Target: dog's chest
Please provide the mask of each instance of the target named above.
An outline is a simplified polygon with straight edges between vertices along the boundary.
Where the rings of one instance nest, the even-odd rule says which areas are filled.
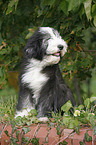
[[[34,94],[40,93],[40,91],[45,84],[48,80],[48,78],[45,74],[41,73],[41,69],[42,70],[39,66],[37,67],[33,66],[35,67],[28,68],[24,74],[23,74],[22,78],[22,82],[25,84],[27,84],[30,89],[32,89]]]

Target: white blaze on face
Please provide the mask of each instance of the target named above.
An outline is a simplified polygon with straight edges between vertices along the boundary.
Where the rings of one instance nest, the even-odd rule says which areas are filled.
[[[54,28],[46,27],[41,27],[40,30],[40,32],[45,34],[49,34],[50,37],[47,41],[47,46],[48,44],[46,51],[47,56],[46,56],[43,58],[47,60],[46,61],[50,62],[48,63],[57,64],[60,60],[60,56],[63,57],[67,50],[67,44],[66,43],[61,37],[57,30],[52,29]],[[63,48],[61,51],[58,46],[61,46],[59,45],[63,46]]]

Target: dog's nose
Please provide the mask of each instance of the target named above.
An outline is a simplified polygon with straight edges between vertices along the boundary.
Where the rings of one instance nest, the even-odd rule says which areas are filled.
[[[64,46],[62,45],[58,45],[59,50],[62,50]]]

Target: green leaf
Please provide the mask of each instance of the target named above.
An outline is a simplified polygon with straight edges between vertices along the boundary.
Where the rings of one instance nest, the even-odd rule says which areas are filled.
[[[80,126],[78,126],[80,125],[76,126],[75,130],[78,135],[79,135],[80,131],[79,132]]]
[[[85,12],[88,20],[91,20],[92,16],[91,18],[91,6],[92,0],[86,0],[84,3]]]
[[[14,10],[14,6],[15,6],[15,10],[16,10],[19,0],[11,0],[8,5],[8,8],[6,12],[6,15],[10,13]]]
[[[88,132],[86,132],[84,137],[86,142],[88,142],[92,141],[92,137],[90,136],[89,136]]]
[[[7,136],[9,136],[8,131],[6,130],[4,131]]]
[[[67,1],[63,1],[60,3],[60,7],[63,12],[68,16],[69,12],[68,11],[68,2]]]
[[[84,103],[85,107],[89,109],[90,107],[90,102],[91,104],[90,99],[91,98],[86,98],[88,99],[84,100]]]
[[[38,27],[33,27],[28,29],[29,33],[26,35],[25,39],[29,39],[33,34],[36,30],[37,28]]]
[[[11,7],[15,5],[15,0],[11,0],[8,5],[8,7]]]
[[[70,100],[64,104],[61,108],[62,111],[67,112],[68,112],[71,107],[73,107],[71,101]]]
[[[95,95],[94,97],[91,97],[90,99],[91,103],[95,101],[96,99]]]
[[[37,116],[37,110],[36,109],[32,109],[30,112],[33,116]]]
[[[63,142],[60,142],[60,145],[67,145],[69,143],[64,140]]]
[[[19,0],[15,0],[15,9],[16,11],[17,7]]]
[[[87,122],[90,122],[91,126],[94,126],[95,124],[95,119],[96,121],[95,114],[93,113],[88,113],[88,116],[85,118],[89,121]]]
[[[68,125],[70,122],[72,118],[69,116],[63,116],[63,123],[66,125]]]
[[[80,110],[82,110],[84,107],[84,105],[79,105],[78,108]]]
[[[27,133],[32,130],[28,127],[23,127],[22,129],[24,132],[25,135]]]
[[[96,5],[95,3],[92,7],[92,15],[93,17],[96,16]]]
[[[45,1],[47,0],[42,0],[42,4],[45,5],[49,5],[51,8],[55,2],[55,0],[49,0]]]
[[[70,11],[74,9],[78,3],[78,1],[76,0],[69,0],[68,12],[69,11]]]
[[[96,17],[95,15],[93,22],[95,27],[96,27]]]
[[[68,126],[68,128],[73,129],[75,125],[74,122],[74,120],[71,120]]]
[[[79,122],[76,118],[74,121],[74,123],[76,127],[79,126]]]
[[[57,135],[60,135],[60,127],[58,127],[60,126],[56,127],[57,133]]]
[[[16,120],[16,125],[21,126],[23,125],[22,117],[21,116],[17,116],[19,117],[16,117],[15,122]]]
[[[33,34],[33,32],[29,32],[26,36],[25,39],[29,39]]]
[[[69,3],[68,7],[68,11],[74,10],[73,11],[76,9],[78,8],[76,7],[79,7],[84,0],[65,0]]]
[[[33,138],[32,137],[31,141],[33,145],[39,145],[39,138],[35,138],[37,137]]]
[[[84,145],[84,144],[81,140],[79,143],[80,145]]]
[[[11,0],[8,5],[8,7],[13,7],[14,5],[16,10],[19,0]]]
[[[12,128],[12,135],[17,129],[17,127],[13,127],[15,128]]]
[[[16,136],[19,141],[19,137],[18,139],[20,133],[19,129],[17,132],[16,130]]]
[[[17,138],[13,137],[11,137],[12,145],[15,144],[13,145],[17,145],[17,143],[15,143],[19,140]]]
[[[8,7],[7,12],[6,10],[6,15],[12,12],[14,8],[12,7]]]

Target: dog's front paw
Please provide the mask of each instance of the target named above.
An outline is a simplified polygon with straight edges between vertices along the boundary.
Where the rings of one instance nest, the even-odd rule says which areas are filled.
[[[42,117],[38,118],[39,121],[45,123],[49,121],[48,117]]]

